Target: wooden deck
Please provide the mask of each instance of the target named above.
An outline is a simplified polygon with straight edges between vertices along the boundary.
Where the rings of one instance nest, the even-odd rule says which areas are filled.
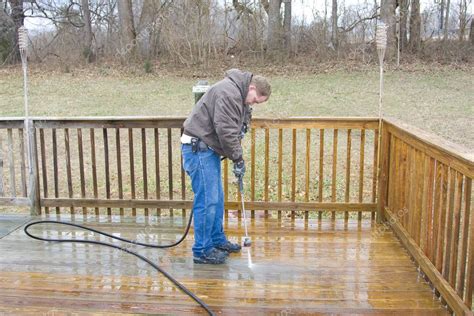
[[[336,220],[320,221],[310,219],[308,224],[299,220],[257,219],[252,222],[250,229],[253,244],[250,250],[251,264],[246,251],[231,256],[226,265],[193,265],[191,253],[192,234],[178,247],[168,250],[160,250],[135,247],[142,255],[151,258],[206,302],[217,314],[275,314],[279,315],[340,313],[390,315],[443,315],[448,313],[434,296],[430,287],[419,274],[407,253],[391,231],[384,231],[373,222]],[[100,314],[104,315],[136,313],[163,314],[206,314],[197,304],[173,286],[169,281],[133,256],[109,248],[91,245],[45,243],[29,239],[20,226],[25,218],[13,222],[11,218],[0,216],[0,231],[8,230],[10,234],[0,233],[0,315],[27,315]],[[163,218],[146,223],[143,218],[100,217],[100,219],[88,219],[85,224],[124,237],[149,242],[176,240],[182,232],[183,218],[175,215],[173,219]],[[52,238],[95,238],[90,234],[75,229],[46,225],[31,230],[37,234]],[[232,240],[243,236],[243,228],[236,217],[229,216],[225,229]],[[68,216],[41,218],[71,220]],[[82,216],[77,216],[74,222],[83,223]]]

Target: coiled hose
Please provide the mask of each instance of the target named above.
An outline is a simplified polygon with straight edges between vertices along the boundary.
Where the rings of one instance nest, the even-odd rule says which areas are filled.
[[[37,221],[27,224],[24,229],[25,234],[34,239],[42,241],[53,242],[66,242],[90,244],[105,246],[123,251],[136,257],[144,261],[150,265],[176,285],[179,289],[190,297],[195,301],[209,313],[209,315],[215,315],[208,305],[205,303],[183,285],[171,276],[171,275],[147,258],[139,254],[124,247],[121,247],[110,243],[88,240],[64,239],[51,239],[39,237],[32,234],[28,231],[30,227],[41,224],[54,224],[65,225],[75,227],[89,231],[118,240],[128,243],[141,246],[153,248],[161,248],[161,249],[174,247],[180,244],[186,237],[189,231],[191,224],[193,215],[192,211],[185,231],[182,237],[177,241],[171,244],[163,245],[148,244],[119,237],[84,226],[72,223],[59,221],[45,220]]]

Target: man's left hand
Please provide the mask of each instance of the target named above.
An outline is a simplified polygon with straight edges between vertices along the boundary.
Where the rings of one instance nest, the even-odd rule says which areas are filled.
[[[234,162],[233,172],[237,179],[240,180],[244,175],[246,170],[245,165],[245,163],[243,159],[237,160],[239,161]]]

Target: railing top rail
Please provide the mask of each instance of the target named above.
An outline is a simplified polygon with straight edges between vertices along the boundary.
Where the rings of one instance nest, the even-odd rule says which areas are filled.
[[[389,131],[399,138],[416,148],[424,152],[448,165],[452,166],[462,172],[466,175],[472,178],[474,177],[474,152],[460,145],[454,143],[434,134],[409,125],[392,118],[384,118],[383,120]]]
[[[5,118],[0,118],[0,128],[21,128],[23,127],[25,123],[25,119],[23,118],[19,118],[17,117],[13,118],[7,117],[3,117]]]
[[[262,128],[335,128],[355,128],[376,129],[378,126],[378,118],[372,117],[290,117],[286,118],[270,117],[257,117],[252,119],[252,126]]]
[[[99,127],[144,127],[153,125],[155,127],[179,127],[187,117],[167,116],[103,116],[101,117],[29,117],[34,120],[37,127],[44,128],[75,127],[91,127],[95,124]],[[377,128],[378,119],[374,117],[287,117],[283,118],[275,117],[257,117],[252,120],[252,126],[259,128],[362,128],[373,129]],[[15,126],[23,123],[24,117],[5,117],[0,119],[0,128]]]
[[[29,118],[33,120],[62,121],[67,121],[88,120],[92,121],[111,120],[169,120],[186,119],[186,116],[71,116],[65,117],[43,116],[30,116]],[[314,122],[321,121],[378,121],[378,117],[344,117],[322,116],[292,116],[283,118],[277,117],[256,117],[252,120],[270,120],[293,121],[312,121]],[[0,121],[22,121],[26,118],[22,116],[16,116],[12,117],[0,117]]]

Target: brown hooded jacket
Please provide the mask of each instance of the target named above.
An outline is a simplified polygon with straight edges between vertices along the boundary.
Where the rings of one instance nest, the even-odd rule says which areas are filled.
[[[236,69],[228,70],[224,79],[214,84],[209,89],[194,107],[191,113],[185,121],[183,126],[185,134],[199,138],[219,154],[228,158],[235,162],[242,159],[242,149],[239,136],[241,134],[243,123],[249,124],[251,110],[249,106],[245,104],[245,101],[253,74]]]

